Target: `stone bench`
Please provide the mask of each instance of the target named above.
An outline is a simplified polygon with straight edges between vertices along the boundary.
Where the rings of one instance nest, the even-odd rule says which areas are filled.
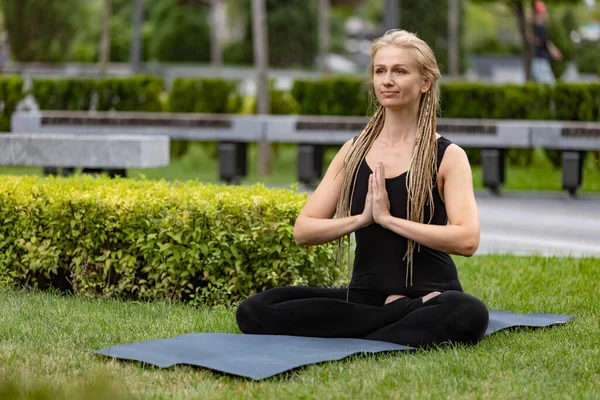
[[[532,124],[531,130],[532,134],[532,146],[556,150],[561,150],[562,158],[562,187],[574,196],[581,185],[583,176],[583,165],[585,152],[591,150],[600,150],[600,125],[596,123],[578,122],[564,122],[551,124],[547,123],[543,124]]]
[[[83,167],[87,169],[122,171],[119,175],[125,176],[127,168],[149,168],[167,166],[169,162],[169,137],[163,136],[121,135],[116,134],[108,135],[92,134],[86,135],[51,133],[13,133],[9,134],[0,134],[0,165],[8,165],[52,167]]]
[[[335,116],[179,114],[133,112],[106,112],[38,111],[34,112],[18,112],[12,115],[12,131],[17,132],[100,134],[111,135],[115,132],[130,135],[165,135],[176,140],[219,141],[219,178],[227,182],[240,181],[247,173],[247,144],[263,140],[273,143],[294,143],[298,145],[297,178],[302,183],[311,185],[322,179],[323,167],[323,155],[326,146],[333,145],[338,146],[360,133],[368,121],[367,117]],[[559,121],[458,119],[441,119],[437,121],[437,132],[464,148],[480,148],[482,156],[483,184],[496,193],[505,182],[505,154],[507,149],[537,147],[562,150],[563,154],[563,187],[573,195],[579,187],[582,179],[582,151],[600,150],[600,123],[581,124]]]

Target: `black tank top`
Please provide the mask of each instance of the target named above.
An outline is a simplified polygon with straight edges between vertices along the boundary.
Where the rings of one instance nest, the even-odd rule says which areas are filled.
[[[413,260],[413,284],[406,286],[406,260],[403,261],[407,248],[407,239],[374,223],[355,232],[356,242],[355,258],[350,288],[375,292],[381,295],[401,294],[410,297],[419,297],[434,291],[456,290],[462,291],[455,264],[449,254],[421,245],[415,245]],[[390,202],[390,214],[395,217],[406,219],[406,207],[407,197],[406,172],[396,177],[385,180]],[[351,215],[363,213],[368,186],[368,178],[372,171],[364,159],[359,168],[351,208]],[[445,206],[441,198],[436,184],[433,186],[434,215],[430,223],[436,225],[446,225],[448,221]],[[448,139],[441,137],[437,139],[438,146],[437,165],[438,169],[446,149],[451,143]],[[424,222],[429,222],[429,206],[425,205]]]

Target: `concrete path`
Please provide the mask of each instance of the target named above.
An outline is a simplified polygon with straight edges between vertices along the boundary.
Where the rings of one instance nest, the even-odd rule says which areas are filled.
[[[557,193],[507,193],[496,196],[483,191],[477,191],[476,196],[481,219],[481,239],[478,254],[499,253],[586,256],[600,257],[600,195],[582,195],[577,198],[570,198],[567,194]]]

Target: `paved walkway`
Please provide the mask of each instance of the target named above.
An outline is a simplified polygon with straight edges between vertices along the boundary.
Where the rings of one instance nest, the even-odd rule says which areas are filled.
[[[525,254],[588,256],[600,257],[600,195],[582,195],[578,198],[569,198],[567,194],[557,193],[548,194],[542,193],[508,193],[496,196],[480,190],[476,195],[481,221],[481,238],[478,255],[492,252]]]

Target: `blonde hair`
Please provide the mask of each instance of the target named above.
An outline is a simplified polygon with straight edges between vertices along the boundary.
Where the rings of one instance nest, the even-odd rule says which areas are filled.
[[[435,56],[431,48],[415,34],[402,30],[391,30],[373,42],[370,53],[371,59],[369,71],[372,80],[374,70],[373,61],[376,53],[383,47],[394,46],[411,51],[420,72],[432,84],[427,92],[421,94],[418,112],[418,121],[416,137],[406,178],[406,185],[408,193],[407,204],[407,218],[412,221],[423,223],[425,206],[429,205],[430,213],[429,223],[433,215],[433,188],[437,165],[436,117],[439,105],[439,83],[440,73]],[[350,216],[353,193],[359,167],[372,145],[379,135],[383,127],[385,119],[385,108],[379,104],[375,113],[361,133],[357,136],[344,161],[342,187],[340,198],[337,203],[336,214],[338,218]],[[412,285],[414,241],[408,240],[407,252],[402,260],[406,260],[406,286]],[[348,264],[350,260],[349,254],[350,248],[349,243],[350,235],[338,239],[338,256],[340,260],[345,244],[348,248]],[[369,86],[370,92],[374,89],[371,81]]]

